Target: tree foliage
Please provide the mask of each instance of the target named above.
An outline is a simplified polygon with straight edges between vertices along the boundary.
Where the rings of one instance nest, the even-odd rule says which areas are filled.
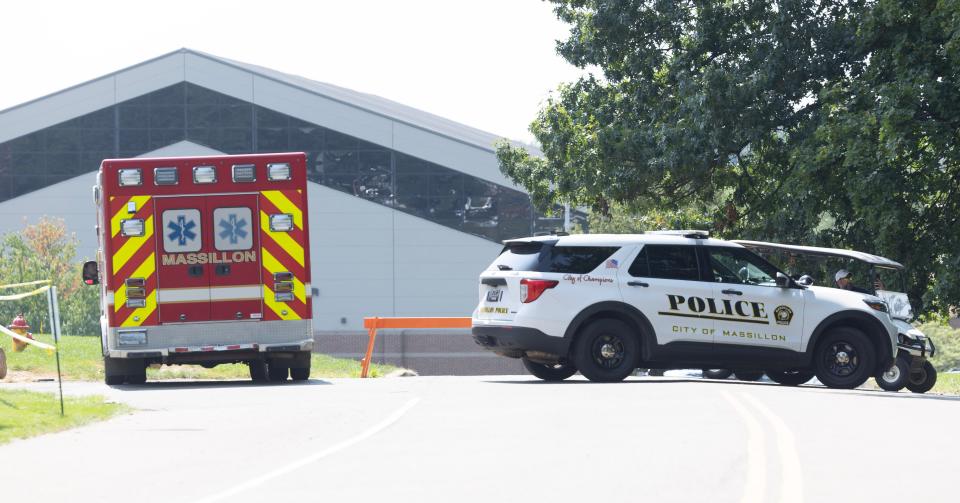
[[[960,304],[960,223],[960,151],[955,147],[960,129],[960,4],[957,0],[900,2],[889,0],[738,0],[716,1],[662,0],[553,0],[557,17],[571,25],[569,38],[558,42],[558,51],[568,61],[592,72],[575,82],[562,84],[544,105],[530,127],[545,154],[539,158],[503,143],[497,151],[503,172],[527,189],[539,206],[562,201],[589,206],[604,216],[613,208],[640,214],[690,212],[706,214],[713,230],[720,235],[852,248],[888,256],[904,262],[912,272],[913,298],[924,298],[926,308],[943,311],[948,304]]]
[[[37,224],[25,226],[21,233],[11,233],[4,236],[0,242],[0,285],[28,282],[38,280],[52,280],[57,287],[62,329],[63,334],[86,335],[99,335],[99,323],[98,288],[84,286],[81,279],[81,265],[75,262],[77,241],[75,237],[68,235],[63,220],[43,217]],[[38,295],[19,300],[0,302],[0,323],[7,325],[19,313],[23,313],[33,332],[50,332],[46,295]],[[0,291],[5,294],[21,292],[25,289]]]

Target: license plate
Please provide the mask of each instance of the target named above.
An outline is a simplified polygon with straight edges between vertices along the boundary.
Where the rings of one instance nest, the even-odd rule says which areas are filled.
[[[487,292],[486,298],[487,302],[500,302],[502,297],[503,291],[499,289],[494,289]]]

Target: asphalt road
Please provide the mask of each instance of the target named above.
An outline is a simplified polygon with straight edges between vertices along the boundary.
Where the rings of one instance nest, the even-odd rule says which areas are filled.
[[[110,388],[94,383],[66,383],[69,393],[102,394],[137,408],[137,413],[70,431],[0,446],[0,494],[3,501],[58,502],[375,501],[426,502],[489,501],[657,502],[661,501],[760,502],[891,501],[944,502],[960,500],[955,482],[960,474],[960,398],[864,391],[839,391],[816,387],[790,388],[767,384],[676,378],[632,378],[620,384],[595,384],[577,379],[552,385],[523,377],[438,377],[313,381],[304,384],[256,385],[246,382],[172,382]],[[52,389],[52,385],[34,384],[33,389]]]

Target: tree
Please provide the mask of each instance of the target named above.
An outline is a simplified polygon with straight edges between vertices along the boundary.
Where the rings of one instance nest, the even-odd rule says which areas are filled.
[[[925,293],[926,307],[939,310],[960,302],[960,284],[954,279],[960,263],[960,227],[957,223],[960,180],[960,154],[953,145],[959,136],[960,7],[956,1],[741,0],[720,2],[661,0],[553,0],[557,16],[571,25],[570,37],[558,43],[558,52],[572,64],[600,72],[560,86],[530,126],[544,153],[542,159],[502,142],[497,149],[502,171],[527,189],[538,206],[564,201],[608,214],[612,205],[644,214],[652,211],[705,213],[713,230],[722,236],[851,247],[900,259],[913,271],[914,299]]]

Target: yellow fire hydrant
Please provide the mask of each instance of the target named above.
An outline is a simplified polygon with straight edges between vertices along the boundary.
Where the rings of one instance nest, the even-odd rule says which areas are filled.
[[[11,331],[29,339],[34,339],[31,333],[28,332],[29,326],[21,313],[17,315],[8,327]],[[16,352],[21,352],[25,350],[28,344],[17,339],[13,339],[13,350]]]

